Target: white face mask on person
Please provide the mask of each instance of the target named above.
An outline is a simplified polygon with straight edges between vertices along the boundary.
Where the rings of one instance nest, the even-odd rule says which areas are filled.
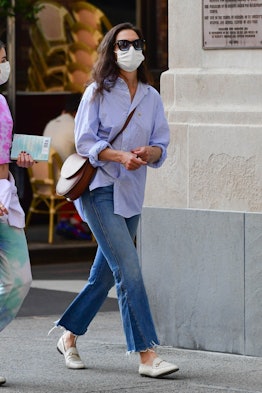
[[[7,82],[9,78],[10,72],[10,65],[9,61],[4,61],[6,62],[0,63],[0,85],[1,85]]]
[[[132,72],[136,70],[140,65],[145,58],[142,52],[142,50],[135,50],[133,46],[131,45],[128,51],[124,51],[118,50],[115,52],[117,55],[117,60],[116,62],[119,67],[123,70],[128,72]]]

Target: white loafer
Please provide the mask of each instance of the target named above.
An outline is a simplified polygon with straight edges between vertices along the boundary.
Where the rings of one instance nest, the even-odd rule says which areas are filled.
[[[158,358],[154,359],[153,364],[151,365],[144,364],[140,364],[139,369],[139,373],[141,376],[145,376],[155,378],[164,376],[175,372],[179,370],[178,366],[175,365],[167,362],[158,357]]]
[[[0,376],[0,385],[4,384],[6,381],[5,377]]]
[[[85,368],[85,366],[80,357],[78,351],[76,347],[70,347],[70,348],[66,350],[64,345],[63,336],[61,336],[57,344],[57,348],[60,353],[64,355],[66,366],[71,369],[81,369]]]

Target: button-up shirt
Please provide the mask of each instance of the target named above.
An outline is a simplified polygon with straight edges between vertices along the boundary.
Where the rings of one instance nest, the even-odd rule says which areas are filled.
[[[96,174],[89,187],[91,191],[99,187],[114,185],[114,212],[125,217],[130,217],[141,213],[144,197],[147,166],[141,166],[138,170],[128,171],[121,163],[99,160],[99,153],[107,147],[128,152],[138,147],[147,146],[157,146],[161,148],[162,152],[160,159],[153,163],[148,163],[149,167],[157,168],[161,166],[166,158],[169,141],[169,129],[160,95],[152,86],[139,82],[133,101],[132,102],[127,84],[122,78],[118,78],[115,85],[109,92],[104,90],[103,96],[99,95],[92,99],[96,84],[92,83],[85,91],[79,106],[75,120],[75,136],[76,150],[80,155],[88,157],[92,165],[98,168]],[[136,106],[136,110],[131,120],[126,128],[111,145],[110,142],[122,127],[129,114]],[[76,200],[76,208],[81,210],[81,204]]]

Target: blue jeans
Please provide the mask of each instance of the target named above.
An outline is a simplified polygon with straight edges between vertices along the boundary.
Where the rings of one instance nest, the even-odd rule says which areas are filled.
[[[153,347],[158,342],[141,273],[138,256],[134,241],[140,216],[138,215],[127,219],[113,213],[113,185],[96,189],[92,191],[87,190],[81,197],[86,220],[98,243],[98,247],[96,255],[87,284],[67,309],[56,325],[62,326],[76,335],[83,335],[94,317],[107,297],[109,291],[115,284],[117,293],[120,311],[127,344],[127,351],[132,352],[141,352]]]

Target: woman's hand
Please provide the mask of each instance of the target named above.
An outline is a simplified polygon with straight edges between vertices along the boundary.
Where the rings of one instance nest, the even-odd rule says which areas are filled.
[[[27,168],[32,166],[34,163],[34,161],[31,155],[30,154],[23,151],[20,151],[22,152],[18,155],[17,162],[16,162],[19,167]]]
[[[3,216],[4,214],[8,214],[8,212],[5,206],[0,202],[0,216]]]
[[[147,163],[152,163],[157,162],[160,158],[162,153],[162,149],[160,147],[156,146],[144,146],[142,147],[137,147],[136,149],[132,150],[132,153],[136,154],[137,156]]]
[[[127,170],[135,170],[139,169],[142,165],[147,165],[147,162],[143,160],[141,159],[143,158],[138,157],[137,154],[130,152],[122,152],[122,157],[121,162]]]
[[[104,161],[120,162],[127,170],[134,170],[138,169],[143,165],[147,165],[147,162],[137,156],[137,154],[131,152],[127,152],[120,150],[115,150],[110,148],[106,148],[99,153],[99,160]]]

